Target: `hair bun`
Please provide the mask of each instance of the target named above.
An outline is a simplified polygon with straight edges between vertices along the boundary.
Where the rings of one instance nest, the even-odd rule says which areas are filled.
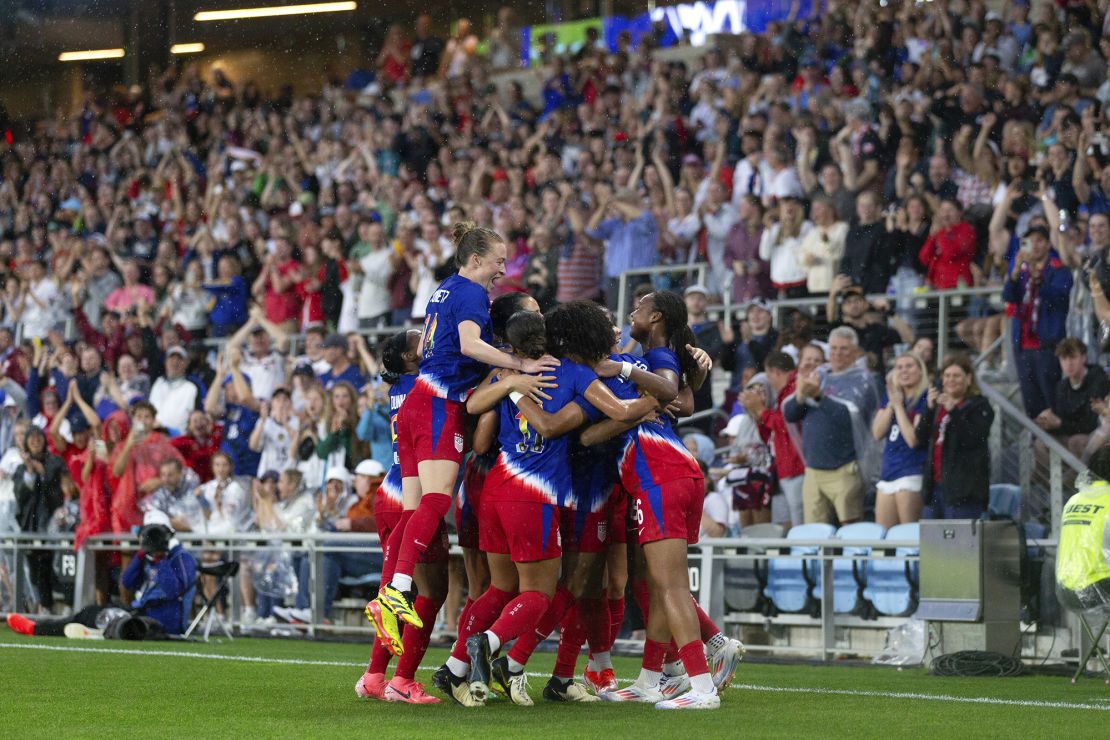
[[[452,233],[452,238],[457,247],[467,235],[478,228],[476,222],[467,220],[458,222],[453,226]]]

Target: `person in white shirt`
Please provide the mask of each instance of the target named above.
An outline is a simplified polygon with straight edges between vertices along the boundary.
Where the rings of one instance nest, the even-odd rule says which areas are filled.
[[[393,272],[393,263],[394,251],[386,239],[382,225],[377,222],[365,220],[359,224],[360,245],[355,248],[364,250],[357,259],[350,260],[351,272],[361,276],[358,293],[357,312],[359,325],[363,327],[373,327],[388,319],[390,311],[390,300],[389,279]]]
[[[770,278],[780,297],[794,298],[805,297],[807,273],[798,260],[798,248],[813,225],[805,219],[804,208],[797,197],[787,197],[779,201],[779,220],[772,226],[764,231],[760,244],[759,253],[760,258],[770,263]]]
[[[738,218],[737,212],[728,200],[728,194],[724,184],[717,180],[709,185],[707,196],[700,208],[701,220],[706,229],[706,245],[711,275],[710,288],[717,296],[722,295],[731,288],[732,268],[725,256],[725,241],[729,231]]]
[[[166,428],[172,436],[176,436],[186,430],[189,417],[193,411],[202,407],[203,395],[199,386],[185,375],[188,363],[188,354],[185,348],[176,344],[166,351],[165,366],[165,374],[157,379],[151,388],[149,400],[157,412],[156,422],[158,426]]]
[[[811,295],[827,294],[830,290],[844,253],[848,227],[844,221],[837,221],[835,208],[831,200],[824,197],[818,197],[813,200],[811,207],[811,218],[814,226],[802,240],[798,248],[798,263],[807,270],[806,288]]]
[[[212,458],[212,467],[214,478],[200,486],[198,497],[205,519],[205,533],[212,535],[224,535],[247,531],[254,515],[251,506],[251,498],[241,484],[233,477],[233,464],[230,456],[222,452],[216,452]]]
[[[285,384],[286,374],[286,358],[284,353],[288,350],[289,336],[284,330],[266,319],[261,309],[255,306],[250,313],[250,318],[229,340],[229,346],[237,347],[248,342],[248,349],[242,356],[240,369],[249,380],[253,395],[260,400],[269,400],[275,389]]]
[[[299,420],[293,413],[293,406],[290,393],[286,388],[277,388],[269,402],[262,402],[259,421],[255,426],[249,440],[249,446],[252,451],[261,452],[258,474],[270,471],[282,472],[295,466],[297,461],[293,451],[293,442],[298,438]]]
[[[41,339],[45,338],[58,321],[58,312],[61,299],[61,293],[53,277],[48,277],[46,265],[42,262],[36,261],[29,264],[27,268],[27,288],[24,296],[20,318],[23,326],[23,338]]]

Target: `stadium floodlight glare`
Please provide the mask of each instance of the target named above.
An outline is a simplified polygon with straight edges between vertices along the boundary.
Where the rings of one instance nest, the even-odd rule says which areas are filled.
[[[194,16],[194,20],[199,22],[284,16],[323,13],[352,11],[357,9],[357,3],[352,0],[338,2],[328,2],[290,5],[204,11],[197,12]]]
[[[89,61],[121,58],[125,56],[125,50],[121,48],[108,49],[73,51],[59,53],[58,60],[63,62],[84,61]]]
[[[205,51],[205,44],[201,42],[194,42],[190,43],[178,43],[171,46],[170,51],[171,54],[184,54],[199,53]]]

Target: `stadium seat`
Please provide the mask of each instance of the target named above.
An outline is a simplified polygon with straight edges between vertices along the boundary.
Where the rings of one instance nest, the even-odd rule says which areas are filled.
[[[836,614],[856,614],[867,618],[874,617],[874,608],[864,596],[864,590],[870,570],[870,561],[839,558],[833,562],[833,607]],[[871,522],[858,522],[841,527],[836,534],[836,538],[848,542],[855,540],[881,540],[885,535],[887,530],[879,524]],[[851,546],[846,544],[842,549],[842,554],[847,556],[870,555],[872,550],[871,546]],[[820,598],[819,590],[816,597]]]
[[[1008,518],[1015,521],[1019,520],[1022,495],[1022,490],[1020,486],[1012,484],[992,484],[989,489],[989,496],[988,511],[992,518]]]
[[[727,608],[731,611],[759,612],[763,610],[768,598],[765,592],[767,584],[767,561],[745,555],[764,554],[768,549],[760,546],[737,547],[737,555],[726,560],[724,571],[725,599]],[[782,525],[764,523],[752,525],[743,529],[739,539],[766,538],[780,538],[784,535]]]
[[[790,552],[793,558],[774,558],[769,561],[767,593],[776,609],[782,612],[798,613],[807,611],[816,616],[819,611],[819,604],[814,597],[813,590],[820,580],[819,560],[796,557],[819,554],[816,546],[792,546]],[[836,529],[830,524],[813,523],[792,528],[787,535],[787,539],[811,540],[832,539]]]
[[[910,561],[876,558],[871,561],[863,596],[872,603],[879,614],[889,616],[905,616],[913,613],[917,607],[918,565],[917,561]],[[917,523],[896,525],[888,530],[884,539],[895,546],[883,551],[896,556],[907,556],[919,554],[920,527]],[[896,546],[897,542],[913,542],[913,545]]]

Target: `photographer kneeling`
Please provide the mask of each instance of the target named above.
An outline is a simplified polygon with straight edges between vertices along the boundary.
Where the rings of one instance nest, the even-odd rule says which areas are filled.
[[[102,630],[105,638],[130,640],[155,639],[164,635],[181,635],[187,627],[190,605],[187,600],[196,585],[196,561],[174,537],[174,531],[156,516],[150,516],[140,535],[140,550],[130,562],[121,579],[123,587],[138,594],[130,608],[88,606],[69,618],[37,621],[15,613],[8,615],[7,622],[12,630],[21,634],[43,636],[72,636],[93,637],[87,630]],[[67,626],[76,624],[88,629],[77,635]]]

